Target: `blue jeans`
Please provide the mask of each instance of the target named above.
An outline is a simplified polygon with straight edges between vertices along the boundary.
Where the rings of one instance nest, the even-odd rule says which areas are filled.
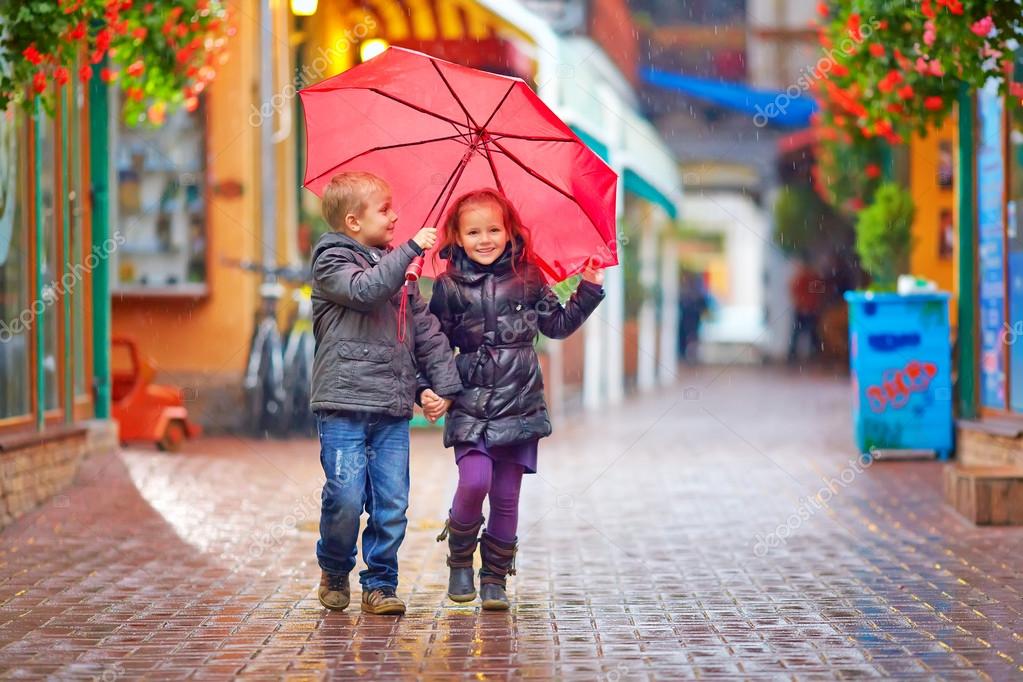
[[[360,573],[360,584],[368,591],[387,586],[397,588],[398,578],[397,552],[406,531],[409,488],[409,420],[384,415],[354,414],[317,414],[317,426],[321,448],[320,459],[326,478],[321,501],[320,537],[316,549],[319,566],[324,570],[336,574],[348,574],[356,564],[358,535],[362,510],[367,510],[369,517],[362,539],[363,557],[368,568]]]

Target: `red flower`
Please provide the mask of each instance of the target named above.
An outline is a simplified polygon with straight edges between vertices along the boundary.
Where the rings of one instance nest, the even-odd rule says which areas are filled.
[[[939,4],[944,6],[954,15],[961,15],[965,12],[961,0],[938,0]]]
[[[91,79],[93,71],[91,66],[87,65],[83,65],[79,70],[79,78],[82,83],[87,83]]]
[[[828,3],[822,1],[817,3],[817,13],[822,17],[827,17],[829,13]]]
[[[869,47],[869,51],[872,56],[876,58],[880,58],[884,57],[886,53],[885,48],[881,44],[877,43],[872,43]]]
[[[972,32],[981,37],[985,37],[989,35],[994,27],[994,23],[990,15],[972,24],[971,29]]]
[[[85,22],[79,22],[72,30],[68,32],[67,37],[71,40],[79,40],[85,37],[86,33],[86,27]]]
[[[879,166],[875,163],[867,164],[864,170],[867,177],[872,179],[881,176],[881,170]]]
[[[144,71],[144,64],[141,60],[137,60],[129,66],[126,70],[129,75],[133,77],[137,77],[141,76]]]
[[[931,4],[931,0],[923,0],[921,6],[921,11],[923,15],[930,19],[935,19],[936,13]]]
[[[126,92],[129,98],[137,102],[142,100],[144,97],[144,93],[142,89],[137,87],[131,87]]]
[[[105,53],[109,48],[112,36],[111,32],[109,28],[104,28],[97,34],[96,43],[96,50]]]
[[[108,83],[112,82],[116,78],[117,74],[113,72],[108,68],[102,68],[100,72],[100,77],[103,82]]]
[[[143,7],[143,13],[147,15],[151,14],[153,11],[154,6],[153,3],[146,3]]]
[[[887,30],[889,24],[887,20],[882,20],[878,22],[878,28],[881,30]]]
[[[849,74],[848,70],[845,66],[841,64],[836,62],[833,66],[831,71],[834,76],[843,77]]]
[[[862,40],[860,16],[858,13],[852,13],[847,22],[847,26],[850,36],[853,40],[858,42]]]
[[[927,110],[934,111],[941,110],[944,106],[944,100],[939,96],[931,96],[924,99],[924,106]]]
[[[67,68],[61,66],[56,68],[53,75],[55,80],[58,84],[62,86],[66,84],[69,80],[70,76],[69,72]]]
[[[58,5],[62,5],[65,1],[69,3],[64,8],[64,14],[71,14],[76,11],[81,7],[83,0],[58,0]]]
[[[22,54],[31,64],[36,65],[42,64],[43,56],[37,49],[33,43],[23,50]]]
[[[903,77],[900,71],[895,70],[891,70],[887,75],[878,82],[878,90],[883,93],[889,93],[893,91],[897,85],[903,81]]]
[[[902,114],[905,110],[902,104],[895,102],[887,104],[887,112],[895,114]]]
[[[93,52],[90,58],[91,63],[97,64],[103,60],[105,54],[105,50],[97,50]]]
[[[912,86],[908,84],[899,89],[897,95],[902,99],[911,99],[915,94],[914,90]]]
[[[46,74],[42,71],[37,71],[33,78],[32,85],[33,91],[37,93],[41,93],[45,91],[47,86]]]
[[[147,29],[144,27],[137,27],[132,33],[133,38],[140,41],[145,40],[147,33]]]

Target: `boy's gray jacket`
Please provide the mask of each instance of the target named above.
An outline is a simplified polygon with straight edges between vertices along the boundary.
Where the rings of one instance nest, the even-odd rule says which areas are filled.
[[[328,233],[317,242],[312,259],[312,278],[313,322],[316,345],[311,392],[311,409],[379,413],[411,419],[416,393],[418,370],[426,375],[437,394],[446,397],[456,396],[462,388],[450,345],[419,293],[418,285],[413,285],[408,304],[404,344],[398,341],[398,318],[401,296],[406,295],[405,270],[417,254],[415,244],[409,241],[394,249],[382,250],[362,245],[344,234]]]

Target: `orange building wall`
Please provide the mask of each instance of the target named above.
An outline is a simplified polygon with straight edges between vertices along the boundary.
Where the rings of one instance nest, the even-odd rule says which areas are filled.
[[[242,196],[234,198],[218,196],[211,190],[208,212],[209,296],[202,299],[170,299],[155,297],[114,298],[112,327],[115,335],[128,335],[138,340],[144,353],[151,356],[160,372],[229,375],[238,379],[246,361],[248,345],[257,304],[258,276],[222,266],[222,259],[252,259],[258,257],[258,167],[255,156],[259,130],[247,123],[251,103],[255,102],[257,68],[255,40],[258,36],[258,8],[253,0],[244,0],[245,10],[236,13],[237,33],[228,44],[229,57],[209,90],[208,181],[212,188],[219,183],[237,181],[243,188]]]
[[[911,274],[936,282],[940,290],[953,293],[951,308],[952,321],[956,320],[955,260],[958,249],[957,238],[953,243],[955,247],[950,258],[939,257],[939,245],[941,236],[939,221],[943,210],[951,211],[954,227],[956,219],[955,193],[953,187],[945,188],[939,187],[937,179],[939,163],[939,142],[946,141],[949,150],[955,151],[955,121],[950,119],[942,126],[923,137],[914,135],[910,149],[910,189],[917,209],[912,230],[914,242],[910,260]],[[956,238],[959,232],[955,229]]]

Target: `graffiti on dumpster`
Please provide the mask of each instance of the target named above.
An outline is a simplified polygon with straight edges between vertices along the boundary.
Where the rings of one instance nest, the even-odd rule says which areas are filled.
[[[871,410],[876,413],[883,413],[890,407],[897,410],[908,404],[912,395],[926,390],[938,370],[934,363],[912,360],[906,364],[904,368],[896,370],[890,369],[883,373],[881,383],[869,386],[866,390],[866,394]]]

